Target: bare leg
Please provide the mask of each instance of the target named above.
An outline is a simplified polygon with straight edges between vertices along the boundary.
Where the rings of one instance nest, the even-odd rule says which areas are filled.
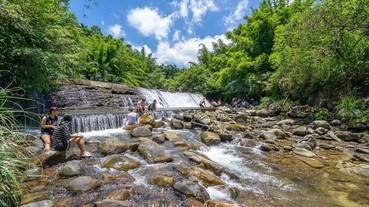
[[[81,152],[82,155],[86,150],[85,149],[84,139],[83,141],[82,137],[76,137],[78,138],[73,138],[69,141],[72,142],[69,144],[71,144],[70,148],[72,148],[77,144]]]
[[[50,135],[45,134],[41,136],[41,140],[43,141],[44,145],[44,149],[46,150],[50,150],[51,144],[51,139]]]

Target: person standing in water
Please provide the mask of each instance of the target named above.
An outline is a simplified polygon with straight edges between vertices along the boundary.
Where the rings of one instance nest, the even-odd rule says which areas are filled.
[[[58,124],[58,108],[54,107],[50,107],[48,115],[44,116],[41,121],[41,137],[40,137],[44,145],[44,149],[46,150],[50,150],[51,146],[52,136],[55,128]]]
[[[206,102],[206,98],[204,97],[200,100],[199,105],[201,107],[205,107]]]

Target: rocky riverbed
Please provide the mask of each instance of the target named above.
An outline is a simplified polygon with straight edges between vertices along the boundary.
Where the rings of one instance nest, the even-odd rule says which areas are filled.
[[[21,206],[184,206],[221,206],[225,207],[240,206],[369,206],[369,134],[366,130],[346,131],[351,128],[337,121],[313,120],[313,110],[306,106],[295,107],[284,111],[279,105],[271,105],[269,109],[257,110],[220,108],[214,111],[187,111],[183,114],[176,114],[169,120],[165,119],[158,121],[149,116],[142,117],[141,125],[129,128],[112,130],[101,133],[94,132],[85,134],[88,149],[95,157],[80,160],[78,150],[74,149],[66,154],[62,154],[52,151],[44,152],[40,151],[40,140],[34,139],[24,144],[26,151],[34,154],[27,160],[32,166],[23,182],[24,194]]]

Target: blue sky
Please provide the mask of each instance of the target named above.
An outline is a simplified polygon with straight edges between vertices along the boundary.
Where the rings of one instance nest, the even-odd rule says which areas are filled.
[[[126,43],[130,44],[135,48],[139,49],[144,46],[146,51],[153,54],[159,64],[175,64],[179,66],[188,66],[189,61],[195,62],[199,44],[202,43],[211,48],[211,43],[220,38],[226,41],[224,36],[225,32],[234,28],[240,23],[244,22],[243,16],[247,15],[251,13],[251,8],[257,8],[261,0],[96,0],[97,5],[90,4],[90,9],[84,9],[85,0],[70,0],[70,10],[76,14],[79,22],[89,26],[95,25],[99,26],[104,34],[110,34],[117,38],[124,38]]]

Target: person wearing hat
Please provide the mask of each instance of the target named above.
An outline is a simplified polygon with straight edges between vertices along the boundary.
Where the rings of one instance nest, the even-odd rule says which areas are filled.
[[[73,117],[70,115],[64,115],[61,124],[54,129],[52,144],[53,145],[55,150],[58,151],[67,151],[71,148],[72,148],[77,144],[81,152],[81,157],[85,157],[84,158],[93,156],[90,153],[85,150],[85,145],[84,140],[82,135],[78,134],[71,134],[70,125]]]

